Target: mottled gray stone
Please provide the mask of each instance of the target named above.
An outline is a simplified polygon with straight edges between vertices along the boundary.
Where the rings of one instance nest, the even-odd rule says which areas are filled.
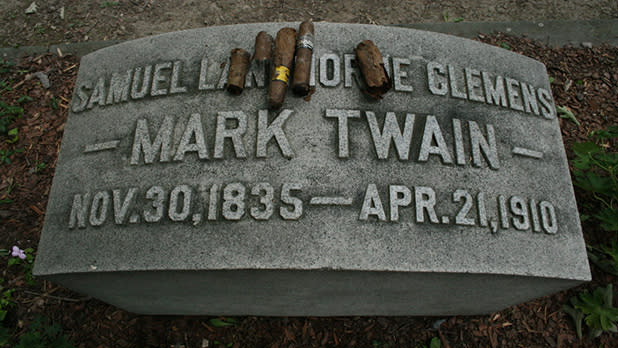
[[[224,91],[229,51],[237,46],[252,51],[255,35],[263,29],[273,35],[286,25],[297,27],[299,23],[269,23],[215,27],[171,33],[127,42],[91,53],[82,59],[50,198],[35,267],[35,274],[134,312],[159,314],[298,315],[433,315],[486,313],[579,284],[591,278],[566,159],[545,65],[510,51],[451,36],[401,28],[346,24],[316,23],[314,71],[315,92],[308,101],[288,95],[281,111],[269,112],[260,67],[252,67],[243,95],[233,96]],[[382,51],[395,88],[377,103],[359,91],[359,73],[352,62],[354,47],[364,39],[372,39]]]

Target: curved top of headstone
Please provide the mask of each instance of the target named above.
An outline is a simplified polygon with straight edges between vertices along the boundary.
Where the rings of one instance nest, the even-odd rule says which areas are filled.
[[[252,53],[256,34],[263,30],[275,36],[279,29],[299,23],[258,23],[187,30],[138,39],[96,51],[82,58],[48,207],[36,265],[36,274],[57,274],[125,271],[249,269],[338,270],[503,274],[539,277],[586,280],[590,278],[577,210],[545,66],[536,60],[482,43],[446,35],[403,28],[353,24],[315,23],[314,74],[315,93],[305,99],[288,94],[281,110],[267,111],[263,72],[254,62],[244,93],[235,97],[223,90],[230,51],[238,46]],[[364,39],[371,39],[381,50],[395,88],[380,101],[371,100],[359,90],[360,75],[353,61],[354,47]]]

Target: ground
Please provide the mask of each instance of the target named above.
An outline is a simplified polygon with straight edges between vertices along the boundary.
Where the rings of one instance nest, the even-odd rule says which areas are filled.
[[[283,1],[279,0],[207,1],[188,0],[180,1],[162,0],[98,1],[74,1],[62,0],[36,1],[38,8],[35,13],[29,14],[24,13],[32,1],[0,0],[0,46],[8,47],[20,45],[43,45],[59,43],[118,39],[123,40],[171,31],[217,25],[278,21],[298,21],[309,17],[316,21],[380,24],[434,23],[448,21],[500,21],[592,19],[607,19],[618,18],[618,0],[559,1],[555,0],[453,0],[439,1],[425,0],[415,1],[383,0],[357,1],[301,0]]]

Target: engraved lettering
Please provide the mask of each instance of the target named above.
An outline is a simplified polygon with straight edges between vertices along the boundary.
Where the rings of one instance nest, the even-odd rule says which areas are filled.
[[[509,104],[510,108],[520,111],[524,111],[524,107],[521,103],[521,97],[519,91],[519,81],[509,78],[505,78],[506,86]]]
[[[539,204],[541,215],[541,219],[543,228],[547,234],[556,234],[558,229],[557,220],[554,206],[549,202],[545,201],[541,201]]]
[[[128,101],[131,82],[132,70],[128,70],[124,73],[114,73],[111,78],[109,90],[106,103],[108,105],[116,103],[124,102]]]
[[[513,226],[518,230],[527,230],[530,226],[529,221],[529,217],[527,207],[523,198],[515,196],[510,197],[510,204],[511,212],[515,215],[512,219]]]
[[[73,201],[69,221],[69,229],[72,229],[76,227],[81,228],[86,228],[86,217],[88,213],[88,205],[90,197],[89,193],[84,194],[74,194]]]
[[[490,168],[496,170],[500,168],[497,151],[495,136],[495,132],[493,126],[489,124],[486,125],[486,129],[487,137],[484,137],[477,123],[473,121],[468,121],[472,153],[472,161],[474,166],[479,167],[481,166],[481,158],[484,157]]]
[[[268,126],[268,110],[259,110],[258,115],[257,135],[256,144],[256,157],[261,158],[265,158],[267,155],[267,144],[273,137],[278,145],[284,157],[289,158],[293,157],[294,155],[284,131],[283,128],[285,122],[289,118],[293,111],[288,109],[284,109],[279,114]]]
[[[116,224],[124,224],[126,220],[130,206],[134,202],[137,191],[137,188],[128,188],[126,195],[123,200],[121,194],[121,189],[114,189],[112,192],[113,200],[114,216],[114,220]]]
[[[200,63],[200,72],[198,82],[198,90],[212,90],[215,88],[214,83],[207,83],[207,80],[209,71],[208,58],[202,58],[201,62]]]
[[[489,75],[489,74],[483,71],[481,73],[485,92],[486,102],[490,104],[500,105],[504,107],[508,107],[507,102],[506,94],[504,86],[504,80],[502,76],[496,76],[495,80],[495,84],[493,84]]]
[[[328,53],[330,54],[325,54],[320,57],[320,82],[323,86],[328,87],[336,87],[341,81],[340,60],[339,56],[333,53]]]
[[[544,118],[548,119],[552,119],[556,116],[556,112],[553,101],[551,96],[551,92],[545,89],[540,88],[536,91],[541,105],[541,113]]]
[[[223,195],[222,214],[225,219],[230,220],[240,220],[245,212],[245,205],[244,201],[245,195],[245,187],[240,183],[232,183],[225,186],[223,191]]]
[[[534,87],[526,84],[522,82],[521,84],[522,96],[525,112],[534,112],[534,114],[539,115],[539,107],[536,98]]]
[[[160,162],[168,162],[170,159],[170,146],[173,127],[173,117],[167,116],[164,120],[156,135],[154,142],[151,142],[151,138],[149,133],[147,119],[139,119],[137,123],[131,155],[130,164],[135,165],[139,163],[141,153],[144,153],[144,163],[149,164],[153,162],[157,154],[160,153]]]
[[[168,213],[169,218],[173,221],[184,221],[188,217],[190,213],[191,193],[191,188],[187,185],[179,185],[174,188],[170,193],[170,197]],[[180,211],[178,207],[180,200],[180,196],[182,196],[182,207]]]
[[[410,85],[404,84],[403,79],[407,79],[408,73],[402,67],[410,65],[410,60],[406,58],[398,58],[394,57],[392,60],[393,68],[393,76],[394,90],[397,91],[412,92],[414,88]]]
[[[259,209],[258,207],[251,207],[250,213],[253,218],[257,220],[268,220],[272,216],[274,209],[273,204],[274,196],[274,192],[273,188],[270,184],[265,182],[261,182],[252,187],[251,192],[252,195],[259,196],[260,200],[258,201],[263,205],[263,209]]]
[[[439,155],[444,164],[448,164],[452,163],[451,155],[449,153],[443,135],[435,117],[436,116],[428,115],[426,119],[420,152],[419,155],[418,160],[425,163],[428,159],[429,155]],[[431,145],[435,141],[436,145]]]
[[[376,185],[372,183],[368,185],[365,194],[362,207],[359,216],[359,220],[366,221],[370,215],[376,216],[379,221],[386,221],[386,216]]]
[[[207,152],[204,136],[203,128],[200,116],[201,115],[196,113],[191,115],[184,131],[178,148],[174,157],[174,161],[183,161],[186,152],[198,152],[198,159],[209,159]],[[192,138],[195,138],[195,142],[191,144]]]
[[[238,111],[234,111],[230,112],[217,112],[217,119],[215,141],[214,158],[223,158],[224,152],[224,142],[226,138],[231,140],[234,150],[236,158],[246,158],[246,153],[242,137],[245,133],[247,129],[247,118],[244,112]],[[226,127],[227,120],[232,120],[237,122],[237,126],[231,129]]]
[[[95,194],[90,211],[89,221],[92,226],[99,226],[103,224],[107,218],[107,214],[109,202],[109,193],[106,191],[100,191]]]
[[[415,116],[414,114],[406,114],[403,133],[400,128],[395,113],[391,112],[386,113],[384,124],[382,131],[379,128],[375,113],[369,111],[365,112],[378,159],[387,159],[389,155],[389,151],[392,143],[394,142],[397,153],[401,160],[407,160],[409,157],[409,153]]]
[[[435,62],[429,62],[427,65],[427,70],[428,84],[430,92],[435,95],[446,95],[448,92],[448,86],[445,69],[443,65],[439,63]]]
[[[468,214],[473,205],[472,201],[472,197],[466,190],[458,189],[453,194],[453,202],[457,203],[462,200],[464,201],[455,218],[455,224],[459,225],[470,226],[475,225],[475,220],[467,217],[467,213]]]
[[[245,84],[245,88],[250,88],[254,87],[254,82],[256,87],[261,87],[259,88],[265,87],[267,78],[267,71],[269,71],[269,64],[264,61],[260,61],[252,60],[250,64],[249,69],[247,73]]]
[[[86,90],[90,88],[89,84],[84,84],[80,86],[80,87],[76,89],[76,93],[73,99],[72,110],[73,112],[77,113],[82,111],[85,110],[89,100],[89,96]]]
[[[456,165],[465,165],[466,161],[464,151],[464,146],[462,129],[460,120],[453,118],[452,120],[454,137],[455,151]]]
[[[338,158],[349,158],[349,137],[348,122],[348,118],[360,118],[360,111],[358,110],[327,109],[326,112],[325,117],[330,118],[337,118],[338,122]]]
[[[133,75],[133,79],[131,87],[131,99],[140,99],[144,97],[149,93],[149,89],[151,84],[151,79],[152,67],[153,66],[149,65],[143,68],[141,67],[137,67]]]
[[[87,108],[90,109],[93,107],[95,103],[100,105],[98,106],[104,106],[105,104],[105,95],[106,97],[105,90],[105,79],[102,77],[100,77],[94,87],[88,103]]]
[[[182,69],[182,62],[180,61],[176,61],[173,63],[172,74],[171,79],[170,94],[183,93],[187,92],[187,87],[182,86],[178,85],[180,84],[180,76]]]
[[[158,186],[152,186],[146,193],[146,198],[153,201],[150,206],[154,211],[149,210],[145,209],[143,213],[144,221],[152,223],[157,222],[163,217],[164,211],[164,206],[165,192],[162,187]]]
[[[159,96],[168,94],[168,88],[160,86],[167,81],[167,77],[164,74],[164,70],[169,70],[173,64],[170,62],[166,62],[164,63],[160,63],[155,65],[151,88],[151,96]]]
[[[411,203],[412,197],[410,189],[405,186],[401,185],[389,185],[390,203],[390,217],[391,221],[399,221],[399,207],[403,207],[407,206]]]
[[[428,215],[430,223],[439,223],[437,215],[435,211],[436,197],[435,192],[431,187],[427,187],[418,186],[414,188],[415,190],[416,221],[419,223],[425,222],[425,211]]]
[[[451,95],[455,98],[463,99],[467,99],[467,97],[466,92],[461,92],[458,88],[458,83],[457,78],[454,67],[451,65],[447,65],[449,79]]]
[[[474,101],[480,102],[484,102],[485,100],[484,96],[482,95],[480,71],[470,68],[464,68],[465,76],[468,95],[468,99]]]
[[[281,202],[289,206],[283,207],[285,206],[280,207],[280,215],[283,219],[288,220],[296,220],[302,216],[303,210],[303,204],[302,200],[298,198],[291,195],[292,191],[297,191],[302,189],[302,185],[298,183],[287,183],[283,184],[281,192]]]
[[[359,86],[358,80],[359,76],[358,68],[357,70],[353,65],[355,62],[355,55],[351,54],[344,54],[344,87],[353,87],[353,78]]]

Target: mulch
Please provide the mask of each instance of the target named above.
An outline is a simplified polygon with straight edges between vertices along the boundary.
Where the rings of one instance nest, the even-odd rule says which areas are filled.
[[[5,287],[16,289],[13,295],[16,305],[11,308],[3,324],[15,332],[13,340],[23,334],[36,316],[42,315],[62,325],[65,333],[77,347],[222,347],[281,348],[304,347],[421,347],[437,336],[446,347],[618,347],[618,334],[605,333],[595,340],[577,338],[572,320],[560,307],[581,289],[612,284],[618,289],[618,278],[592,267],[593,281],[580,287],[521,304],[485,316],[421,317],[340,317],[324,318],[302,317],[237,317],[235,326],[215,327],[209,321],[212,317],[152,316],[136,315],[41,280],[34,285],[27,285],[20,267],[13,266],[2,269]],[[0,164],[0,203],[0,222],[0,248],[9,249],[13,245],[36,250],[58,152],[79,63],[76,57],[47,54],[36,57],[26,57],[17,65],[0,75],[0,81],[9,81],[0,95],[1,101],[14,106],[23,94],[33,99],[21,104],[26,112],[10,126],[18,128],[18,142],[10,143],[1,138],[0,150],[25,149],[9,157],[11,163]],[[553,48],[525,38],[496,34],[479,36],[479,41],[504,47],[541,61],[547,66],[556,105],[567,106],[575,115],[581,126],[565,119],[559,119],[567,155],[572,159],[571,144],[586,140],[591,131],[618,124],[618,48],[606,46],[590,48],[571,47]],[[592,244],[607,242],[616,235],[601,231],[592,221],[583,224],[585,240]],[[578,206],[584,207],[593,205],[592,198],[576,188]],[[43,86],[35,72],[44,72],[50,82],[49,89]]]

